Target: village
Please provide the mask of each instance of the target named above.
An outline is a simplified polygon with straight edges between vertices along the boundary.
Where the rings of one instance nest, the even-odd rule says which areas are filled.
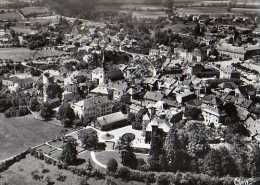
[[[187,173],[191,174],[190,181],[183,184],[200,184],[196,178],[203,184],[238,184],[246,180],[252,181],[260,175],[260,154],[259,150],[260,132],[260,47],[259,16],[255,14],[233,12],[229,9],[226,13],[202,12],[198,13],[175,7],[170,0],[165,9],[166,15],[156,18],[138,17],[128,12],[102,14],[102,20],[94,21],[81,18],[73,18],[59,14],[39,1],[25,2],[8,7],[0,9],[0,138],[4,145],[0,146],[0,161],[0,184],[8,175],[8,168],[20,163],[33,161],[35,166],[42,165],[56,166],[60,169],[73,174],[73,178],[68,175],[67,180],[62,176],[45,178],[45,173],[37,170],[27,172],[31,179],[21,184],[69,184],[71,179],[79,179],[72,184],[96,184],[90,179],[99,175],[109,185],[118,178],[125,179],[136,184],[178,184],[177,173],[186,180]],[[16,184],[12,175],[6,184]],[[26,173],[22,169],[19,174]]]

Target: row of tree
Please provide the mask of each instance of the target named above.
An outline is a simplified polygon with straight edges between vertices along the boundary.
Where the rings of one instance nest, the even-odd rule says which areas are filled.
[[[180,171],[184,172],[205,173],[214,176],[218,176],[220,177],[228,175],[235,177],[239,176],[252,177],[256,175],[256,161],[260,159],[259,147],[256,143],[251,143],[250,147],[239,138],[239,135],[233,145],[227,148],[223,146],[213,149],[209,146],[209,134],[205,127],[199,123],[193,122],[187,122],[189,123],[180,128],[173,126],[164,140],[162,142],[161,136],[152,138],[151,148],[149,162],[150,166],[153,170],[164,171],[170,171],[175,172]]]

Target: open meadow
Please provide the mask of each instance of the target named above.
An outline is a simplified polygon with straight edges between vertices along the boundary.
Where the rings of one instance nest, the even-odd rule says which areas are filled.
[[[12,185],[46,185],[48,181],[56,185],[80,185],[82,177],[75,175],[68,171],[59,169],[55,166],[47,164],[45,162],[35,158],[27,154],[27,157],[19,162],[18,162],[13,165],[6,171],[1,174],[0,179],[0,184],[6,183]],[[124,181],[120,179],[114,179],[115,184],[120,185],[144,185],[145,183],[133,181]],[[88,185],[105,185],[105,179],[88,178]]]
[[[41,57],[56,56],[64,54],[64,52],[55,50],[44,50],[46,49],[38,50],[31,50],[27,48],[0,48],[0,59],[10,59],[16,62],[21,62],[28,59],[36,57]]]
[[[56,137],[60,135],[62,128],[51,124],[50,123],[37,120],[33,119],[31,115],[23,117],[11,118],[5,118],[3,114],[0,114],[0,152],[1,150],[0,157],[0,161],[25,150],[29,148],[40,144]]]

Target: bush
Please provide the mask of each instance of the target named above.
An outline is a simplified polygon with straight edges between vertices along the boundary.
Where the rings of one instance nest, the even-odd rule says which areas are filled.
[[[137,158],[137,168],[139,171],[142,167],[143,166],[146,164],[145,160],[142,158]]]
[[[97,148],[98,140],[97,132],[93,129],[83,129],[78,132],[78,137],[82,144],[82,147],[86,149],[95,149]]]
[[[109,160],[107,164],[107,170],[110,172],[116,172],[118,167],[118,165],[117,161],[113,158],[109,159]]]
[[[144,164],[146,165],[140,166],[140,168],[138,170],[146,172],[150,170],[150,165],[148,164]]]
[[[170,183],[170,179],[167,175],[161,174],[163,175],[159,175],[157,178],[157,185],[169,185]]]
[[[66,180],[66,176],[61,174],[58,174],[57,181],[64,182]]]
[[[53,114],[53,111],[51,107],[48,103],[45,103],[41,105],[40,109],[40,113],[41,117],[45,119],[45,120],[49,120]]]
[[[88,181],[87,183],[88,179],[85,178],[80,181],[80,185],[89,185]]]
[[[16,111],[15,107],[12,107],[8,109],[4,112],[5,117],[10,118],[11,117],[15,117],[16,115]]]
[[[43,176],[39,174],[39,172],[40,171],[36,170],[32,172],[31,171],[32,179],[36,180],[34,181],[39,181],[43,179]]]
[[[29,107],[31,110],[32,111],[36,112],[40,111],[40,104],[37,99],[36,97],[32,98],[31,98],[29,103]]]
[[[106,144],[102,142],[98,143],[97,144],[96,149],[99,150],[105,150],[106,148]]]
[[[130,176],[130,170],[126,167],[120,167],[118,170],[117,174],[118,176],[119,177],[123,179],[128,180]]]
[[[42,171],[42,173],[49,173],[51,171],[48,169],[44,168]]]

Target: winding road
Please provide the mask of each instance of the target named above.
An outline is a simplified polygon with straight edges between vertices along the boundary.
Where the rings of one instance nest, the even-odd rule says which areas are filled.
[[[91,151],[90,156],[91,154],[91,160],[96,164],[101,167],[105,169],[107,169],[107,165],[105,165],[100,162],[96,159],[95,152]]]

